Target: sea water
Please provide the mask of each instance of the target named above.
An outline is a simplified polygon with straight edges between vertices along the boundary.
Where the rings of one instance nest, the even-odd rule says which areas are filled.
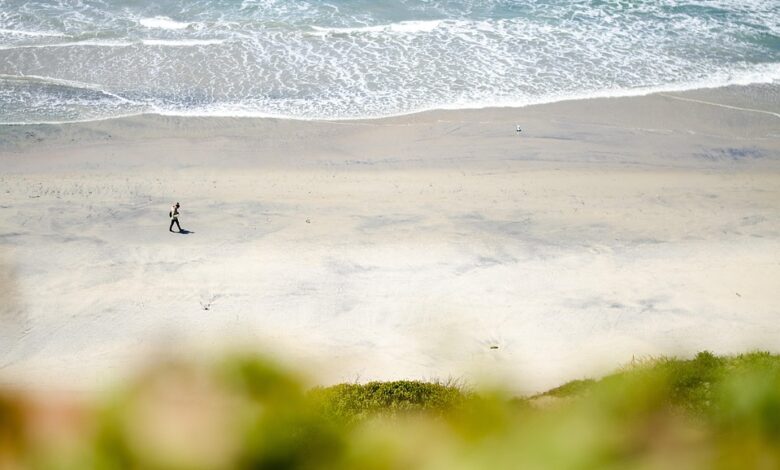
[[[780,80],[780,0],[233,0],[56,0],[50,1],[0,0],[0,124],[81,121],[144,113],[209,116],[269,116],[305,119],[344,119],[389,116],[431,109],[526,105],[565,99],[642,94],[658,90],[679,90]]]

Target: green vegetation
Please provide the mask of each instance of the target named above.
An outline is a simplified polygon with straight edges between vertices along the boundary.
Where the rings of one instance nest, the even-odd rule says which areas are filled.
[[[576,380],[568,382],[560,386],[543,393],[537,395],[534,397],[544,397],[546,396],[559,398],[574,397],[587,393],[596,382],[591,379],[587,379],[583,380]]]
[[[341,384],[325,388],[317,388],[310,392],[310,397],[319,404],[322,415],[326,418],[334,421],[350,423],[374,417],[395,417],[412,412],[423,412],[440,417],[463,406],[469,396],[454,384],[432,383],[417,381],[394,381],[392,382],[370,382],[366,384]]]
[[[174,363],[153,367],[124,388],[97,403],[80,403],[53,397],[35,400],[8,391],[0,393],[0,468],[157,468],[186,469],[229,468],[320,468],[375,469],[416,468],[780,468],[780,356],[760,352],[722,358],[705,351],[688,360],[661,358],[634,363],[600,380],[577,380],[532,397],[512,397],[500,391],[467,391],[455,384],[406,381],[345,384],[308,390],[297,376],[255,357],[232,357],[211,366]]]

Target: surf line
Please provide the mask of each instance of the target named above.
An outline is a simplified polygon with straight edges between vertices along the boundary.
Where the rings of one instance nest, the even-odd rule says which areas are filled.
[[[750,108],[746,108],[728,105],[712,102],[707,101],[688,98],[679,97],[662,93],[659,93],[659,95],[672,99],[709,105],[714,106],[725,108],[749,112],[754,112],[763,114],[767,114],[775,117],[780,119],[780,113],[776,113],[769,111]]]

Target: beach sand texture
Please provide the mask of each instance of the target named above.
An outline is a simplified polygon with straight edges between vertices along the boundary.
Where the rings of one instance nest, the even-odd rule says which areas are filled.
[[[780,341],[780,97],[777,86],[765,85],[635,97],[572,101],[531,107],[433,112],[376,120],[338,122],[144,116],[91,123],[0,127],[0,255],[4,296],[0,337],[0,380],[24,386],[96,390],[158,352],[208,351],[239,345],[256,348],[313,372],[319,382],[407,378],[503,378],[518,391],[542,390],[567,380],[600,373],[641,355],[688,354],[705,348],[722,354],[760,347],[777,352]],[[188,234],[168,233],[168,207],[181,202],[181,222]]]

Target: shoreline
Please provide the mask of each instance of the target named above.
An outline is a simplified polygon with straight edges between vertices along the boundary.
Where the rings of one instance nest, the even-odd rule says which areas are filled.
[[[407,130],[419,134],[449,136],[472,148],[470,153],[476,153],[477,147],[457,132],[464,129],[476,135],[500,139],[492,148],[503,147],[503,154],[518,139],[535,144],[545,138],[550,143],[564,144],[602,133],[609,137],[618,137],[621,132],[627,145],[634,134],[664,134],[678,141],[673,145],[685,144],[691,135],[720,139],[724,143],[771,142],[780,137],[776,123],[780,116],[780,85],[751,85],[695,90],[677,94],[662,93],[631,97],[600,98],[564,101],[518,108],[495,108],[425,111],[408,115],[362,120],[308,120],[238,117],[189,117],[146,114],[102,120],[60,124],[0,125],[0,152],[33,156],[54,145],[63,149],[109,145],[117,141],[132,143],[143,141],[236,139],[259,142],[259,150],[271,154],[271,160],[267,155],[262,164],[272,163],[276,166],[323,164],[317,159],[291,161],[278,151],[293,149],[318,158],[327,153],[313,146],[300,145],[298,149],[290,142],[274,146],[261,141],[293,133],[303,138],[327,136],[340,144],[345,144],[337,137],[389,134],[396,128],[389,150],[383,154],[419,153],[400,146]],[[627,164],[654,167],[688,165],[685,161],[673,162],[644,155],[632,162],[620,161],[620,167]],[[341,153],[365,153],[369,158],[355,158],[353,163],[382,165],[373,148],[340,148]],[[569,164],[588,163],[568,155],[559,162]],[[349,163],[340,155],[335,154],[329,164]],[[566,135],[566,126],[574,126],[579,135]],[[717,122],[733,115],[738,117],[737,122]],[[394,155],[382,160],[405,163]],[[681,113],[674,119],[666,123],[668,113]],[[515,125],[523,128],[523,133],[514,133]],[[646,107],[642,115],[634,110],[638,107]],[[724,158],[712,157],[713,163]],[[597,158],[596,163],[610,163]],[[415,159],[427,160],[423,154]],[[535,159],[526,157],[523,161],[530,162]],[[703,161],[694,163],[699,168]],[[550,163],[550,159],[538,159]]]
[[[608,370],[642,355],[689,354],[705,348],[721,354],[759,348],[777,351],[779,310],[772,280],[780,276],[780,124],[780,86],[752,86],[638,97],[561,102],[523,108],[437,111],[379,120],[342,122],[239,118],[196,118],[142,117],[55,126],[0,126],[0,260],[18,300],[2,307],[4,327],[0,334],[0,381],[35,388],[55,384],[96,390],[161,350],[209,352],[235,343],[263,350],[276,359],[317,371],[316,379],[325,384],[359,380],[458,377],[506,381],[514,390],[530,392]],[[180,199],[187,236],[167,233],[167,206]]]
[[[703,82],[684,85],[662,85],[633,89],[625,89],[594,92],[590,94],[577,94],[545,98],[534,102],[497,104],[493,103],[465,105],[442,105],[410,111],[381,115],[357,117],[313,118],[247,112],[243,113],[226,111],[225,112],[215,111],[211,113],[188,112],[170,112],[153,110],[123,115],[65,121],[45,121],[0,123],[0,128],[5,126],[14,127],[75,125],[146,117],[182,119],[194,118],[201,119],[247,119],[272,120],[300,122],[341,123],[345,124],[369,121],[375,121],[411,117],[424,114],[441,112],[515,110],[556,104],[597,100],[629,98],[639,98],[656,95],[673,94],[687,94],[712,91],[721,92],[725,90],[756,88],[775,88],[780,86],[780,78],[763,78],[759,80],[743,79],[732,80],[725,83],[715,83]],[[765,111],[750,109],[743,109],[747,111]],[[768,113],[777,116],[779,113]]]

